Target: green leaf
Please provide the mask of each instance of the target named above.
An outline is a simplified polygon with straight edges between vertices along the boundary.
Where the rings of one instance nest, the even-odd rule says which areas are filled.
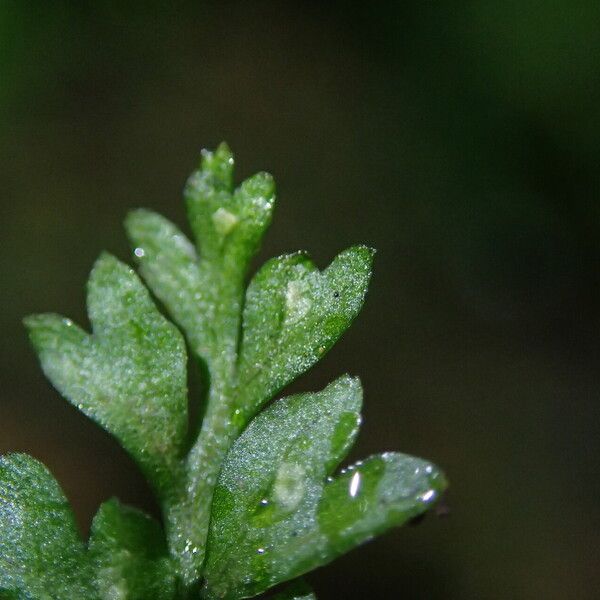
[[[176,592],[176,581],[174,565],[169,557],[163,531],[158,523],[140,511],[123,505],[113,499],[103,504],[93,521],[89,547],[90,555],[95,571],[95,579],[96,587],[102,599],[126,598],[128,600],[173,600]]]
[[[234,158],[226,144],[221,144],[215,153],[204,151],[200,169],[194,172],[188,181],[185,192],[190,224],[195,235],[202,257],[209,263],[218,264],[230,271],[244,273],[252,256],[256,253],[263,235],[271,221],[274,202],[275,187],[272,177],[264,172],[256,174],[242,183],[237,189],[233,191],[233,178]]]
[[[356,317],[363,304],[371,273],[373,251],[365,246],[355,246],[339,254],[323,272],[318,271],[306,255],[299,253],[278,257],[267,262],[254,277],[247,290],[243,321],[243,334],[239,370],[239,409],[251,416],[281,389],[314,364],[328,351]]]
[[[276,594],[269,599],[271,600],[317,600],[316,596],[308,584],[307,584],[302,580],[297,580],[284,589],[282,592]]]
[[[402,525],[426,511],[437,501],[447,485],[444,476],[436,466],[422,459],[395,452],[384,452],[350,466],[324,488],[318,511],[319,528],[327,538],[327,546],[332,558],[345,552],[394,526]]]
[[[344,471],[335,479],[328,477],[347,453],[358,430],[361,396],[360,385],[357,380],[344,376],[319,393],[297,395],[277,402],[255,418],[233,446],[224,464],[215,493],[208,549],[206,594],[210,598],[231,598],[248,597],[324,564],[354,546],[395,525],[399,525],[429,508],[437,499],[445,484],[443,477],[434,465],[412,457],[389,453],[373,457]]]
[[[44,371],[53,384],[68,400],[114,435],[138,462],[149,480],[162,498],[171,493],[174,482],[179,475],[179,458],[185,440],[187,425],[186,355],[184,342],[178,330],[159,313],[142,283],[131,269],[110,255],[104,254],[96,262],[88,284],[88,311],[94,334],[89,335],[69,320],[53,314],[36,315],[25,319],[32,342],[39,355]]]
[[[139,209],[128,214],[125,225],[141,275],[157,297],[167,308],[171,316],[185,331],[191,346],[198,356],[207,357],[212,343],[210,327],[212,308],[209,304],[205,289],[204,274],[200,271],[195,247],[175,225],[160,215],[149,210]]]
[[[31,457],[20,453],[0,457],[0,589],[6,590],[5,598],[34,598],[38,600],[71,600],[75,598],[95,598],[91,584],[90,570],[84,546],[80,539],[71,509],[63,493],[53,477],[43,465]]]

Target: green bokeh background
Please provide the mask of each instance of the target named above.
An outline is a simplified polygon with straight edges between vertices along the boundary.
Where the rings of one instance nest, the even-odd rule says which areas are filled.
[[[19,321],[30,312],[54,310],[86,323],[83,285],[94,259],[104,248],[127,260],[129,255],[121,223],[128,208],[146,205],[184,224],[181,189],[202,148],[226,139],[237,154],[239,177],[266,168],[278,181],[279,206],[261,257],[306,248],[323,267],[338,250],[359,241],[378,248],[374,281],[362,317],[328,357],[293,388],[314,391],[344,371],[360,375],[366,389],[365,423],[354,457],[389,448],[427,457],[444,466],[451,481],[451,516],[392,533],[310,576],[322,599],[596,598],[600,584],[599,450],[600,446],[600,206],[600,4],[596,1],[536,0],[342,3],[298,2],[5,2],[0,3],[0,290],[0,451],[25,450],[48,463],[74,504],[83,532],[100,502],[112,495],[154,511],[146,485],[123,450],[63,401],[42,376]]]

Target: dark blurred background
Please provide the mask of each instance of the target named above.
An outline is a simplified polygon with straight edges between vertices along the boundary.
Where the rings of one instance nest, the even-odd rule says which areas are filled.
[[[111,495],[154,511],[147,487],[130,460],[111,438],[62,400],[43,378],[20,322],[28,312],[55,310],[86,324],[83,289],[89,269],[102,248],[130,259],[121,223],[128,208],[146,205],[185,225],[181,189],[202,148],[226,139],[237,154],[239,178],[266,168],[278,181],[279,207],[260,259],[289,250],[308,249],[322,267],[341,249],[360,240],[378,248],[374,281],[362,317],[322,363],[293,387],[315,390],[345,370],[361,376],[366,389],[365,425],[353,458],[388,448],[428,457],[444,467],[451,481],[449,518],[428,517],[421,525],[393,532],[308,577],[323,599],[597,598],[600,581],[599,433],[600,357],[600,137],[600,4],[595,0],[416,1],[379,3],[259,2],[4,2],[0,6],[0,279],[1,283],[0,340],[0,451],[23,450],[43,460],[57,476],[75,507],[84,533],[99,503]]]

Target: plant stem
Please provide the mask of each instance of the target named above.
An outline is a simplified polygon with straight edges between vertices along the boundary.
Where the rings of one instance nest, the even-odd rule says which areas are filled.
[[[165,519],[168,524],[168,537],[172,555],[178,560],[180,573],[184,586],[189,590],[202,575],[214,488],[225,456],[231,445],[241,431],[242,419],[236,415],[235,402],[237,384],[236,361],[240,325],[243,290],[243,277],[241,273],[234,277],[225,276],[223,272],[227,267],[220,266],[206,272],[206,279],[213,285],[207,285],[207,290],[212,290],[210,300],[214,308],[214,313],[210,328],[212,334],[207,359],[210,376],[210,389],[208,394],[207,409],[198,436],[187,457],[185,464],[185,474],[177,503],[167,509]]]

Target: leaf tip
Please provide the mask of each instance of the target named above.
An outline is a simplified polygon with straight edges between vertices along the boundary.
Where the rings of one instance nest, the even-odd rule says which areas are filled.
[[[94,263],[88,281],[88,289],[102,283],[111,282],[113,283],[122,278],[130,279],[132,277],[137,278],[132,267],[119,259],[108,251],[102,251]]]
[[[102,251],[94,263],[91,271],[90,280],[96,274],[100,273],[117,268],[121,264],[119,260],[113,255],[107,251]]]
[[[352,246],[349,250],[353,251],[359,257],[370,265],[371,265],[377,252],[378,251],[374,248],[365,244],[359,244]]]
[[[153,234],[160,226],[160,216],[152,211],[143,208],[139,208],[130,211],[127,213],[123,223],[127,236],[133,248],[133,257],[137,262],[145,256],[144,244],[153,238]]]
[[[362,384],[360,379],[358,376],[354,376],[347,373],[345,373],[328,385],[326,389],[337,390],[346,390],[353,393],[360,393],[362,396]]]
[[[36,350],[38,346],[38,333],[47,323],[48,319],[46,314],[32,314],[24,317],[22,321],[31,342]]]
[[[256,196],[262,196],[266,198],[272,198],[275,194],[275,181],[273,176],[269,173],[265,171],[260,171],[249,178],[242,183],[242,187],[249,195]]]
[[[42,315],[37,313],[35,314],[31,314],[23,317],[22,322],[26,330],[29,332],[37,327],[40,323]]]
[[[40,313],[29,315],[23,318],[23,323],[29,336],[31,342],[36,350],[39,351],[41,347],[48,345],[50,341],[63,336],[70,329],[78,333],[77,328],[71,319],[52,313]]]
[[[221,184],[228,189],[232,189],[233,180],[234,156],[226,142],[221,142],[217,148],[213,151],[204,148],[201,152],[200,170],[210,174]]]
[[[128,211],[126,215],[124,220],[124,224],[125,228],[128,233],[137,229],[145,222],[152,213],[153,212],[143,208],[136,208]]]

